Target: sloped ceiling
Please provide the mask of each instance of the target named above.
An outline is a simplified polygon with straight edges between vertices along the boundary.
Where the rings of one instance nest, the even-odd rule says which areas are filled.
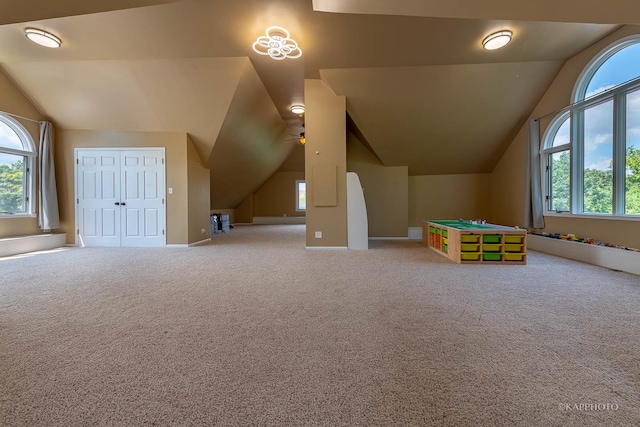
[[[348,108],[354,121],[365,135],[370,146],[386,166],[408,166],[410,175],[485,173],[492,170],[505,148],[498,142],[512,140],[534,104],[559,70],[561,63],[557,61],[502,64],[473,64],[395,68],[332,70],[321,70],[322,78],[339,94],[347,94]],[[374,117],[385,117],[385,122],[377,122]],[[392,127],[387,126],[388,121],[399,125]],[[414,99],[413,93],[422,94]],[[521,79],[527,81],[526,85],[520,83]],[[505,121],[513,126],[505,126]],[[396,145],[394,141],[403,142]]]
[[[546,0],[530,3],[499,0],[459,0],[454,2],[402,0],[106,0],[95,2],[83,0],[0,0],[0,67],[36,105],[60,127],[72,129],[176,131],[190,133],[202,158],[212,169],[212,201],[220,203],[215,208],[230,208],[264,182],[284,161],[298,143],[290,137],[302,131],[303,118],[288,111],[291,104],[304,102],[304,78],[323,79],[337,94],[346,96],[350,121],[385,165],[408,165],[411,174],[471,173],[492,170],[514,133],[566,60],[616,29],[616,24],[640,22],[640,9],[628,0],[597,1],[586,0],[578,6]],[[304,51],[299,60],[274,61],[252,51],[251,44],[271,25],[285,26]],[[23,32],[28,25],[51,31],[64,39],[61,49],[46,49],[29,43]],[[514,41],[501,51],[485,52],[479,44],[488,33],[505,28],[514,31]],[[434,161],[434,154],[447,162]]]
[[[211,171],[211,207],[234,207],[240,204],[248,194],[253,192],[272,175],[285,160],[295,145],[286,137],[288,132],[282,119],[252,66],[246,66],[243,72],[218,138],[208,160],[208,166]]]
[[[228,110],[243,69],[251,66],[247,58],[187,58],[178,60],[171,59],[116,60],[84,61],[22,62],[6,67],[20,86],[27,91],[36,105],[44,111],[52,112],[57,125],[66,129],[137,131],[189,131],[201,158],[208,159]]]

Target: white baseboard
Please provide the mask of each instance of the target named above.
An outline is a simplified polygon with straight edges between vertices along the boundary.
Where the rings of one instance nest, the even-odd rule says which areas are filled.
[[[408,240],[408,237],[370,237],[367,239],[372,240],[391,240],[395,241],[400,240]]]
[[[306,224],[306,217],[282,216],[284,217],[253,217],[253,224],[263,224],[261,225],[268,224]]]
[[[421,241],[422,239],[422,227],[409,227],[408,230],[408,239],[411,240],[417,240]]]
[[[188,244],[189,247],[196,246],[204,244],[211,242],[211,238],[209,238],[196,242]]]
[[[189,247],[189,244],[166,244],[165,247],[170,248],[185,248]]]
[[[5,238],[0,239],[0,257],[8,256],[31,252],[53,249],[66,246],[66,233],[62,233],[58,234],[48,234],[24,236],[19,237]]]
[[[339,247],[321,246],[307,246],[306,249],[309,250],[348,250],[348,247]]]
[[[595,265],[640,275],[640,252],[626,250],[559,239],[529,234],[527,237],[527,248],[533,250],[550,254]]]

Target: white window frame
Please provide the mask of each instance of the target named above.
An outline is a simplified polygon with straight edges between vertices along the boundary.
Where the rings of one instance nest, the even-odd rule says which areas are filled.
[[[14,131],[20,140],[23,146],[23,150],[15,149],[8,147],[0,146],[0,152],[7,154],[22,156],[26,159],[25,164],[24,184],[25,212],[0,213],[0,218],[8,218],[35,217],[35,188],[36,182],[35,175],[36,160],[37,154],[34,142],[29,132],[25,129],[23,125],[7,114],[0,113],[0,121]]]
[[[585,99],[586,90],[594,75],[603,64],[616,53],[627,47],[640,42],[640,35],[633,35],[620,40],[610,45],[592,59],[579,76],[572,94],[573,104],[559,111],[547,128],[541,140],[540,153],[540,162],[543,190],[544,216],[569,216],[606,219],[640,221],[640,214],[625,214],[626,118],[626,95],[640,89],[640,77]],[[612,213],[584,213],[584,111],[589,108],[609,101],[613,102],[613,198]],[[570,196],[571,212],[560,212],[549,210],[550,203],[549,196],[550,177],[547,170],[549,154],[570,149]],[[570,143],[554,147],[552,146],[556,133],[568,116],[570,121]]]
[[[296,180],[295,183],[295,196],[296,212],[306,212],[306,207],[304,208],[300,208],[299,192],[300,184],[305,184],[305,195],[306,193],[306,184],[305,180]]]

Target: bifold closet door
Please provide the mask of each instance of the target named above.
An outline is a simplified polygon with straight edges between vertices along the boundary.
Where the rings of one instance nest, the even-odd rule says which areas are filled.
[[[132,246],[145,247],[165,245],[165,187],[164,150],[108,150],[77,150],[76,171],[76,192],[78,235],[78,244],[85,246]]]

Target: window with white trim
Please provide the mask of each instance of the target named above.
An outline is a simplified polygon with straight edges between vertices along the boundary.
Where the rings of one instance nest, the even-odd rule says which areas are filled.
[[[541,155],[541,164],[544,180],[545,212],[567,212],[573,214],[596,216],[631,216],[640,215],[640,35],[624,39],[607,48],[592,60],[582,73],[575,86],[572,105],[564,109],[551,121],[542,138]]]
[[[8,115],[0,113],[0,217],[7,217],[33,215],[34,211],[33,197],[35,184],[34,179],[34,169],[36,154],[35,148],[32,138],[22,125]]]
[[[304,180],[296,180],[296,211],[306,211],[306,184]]]

